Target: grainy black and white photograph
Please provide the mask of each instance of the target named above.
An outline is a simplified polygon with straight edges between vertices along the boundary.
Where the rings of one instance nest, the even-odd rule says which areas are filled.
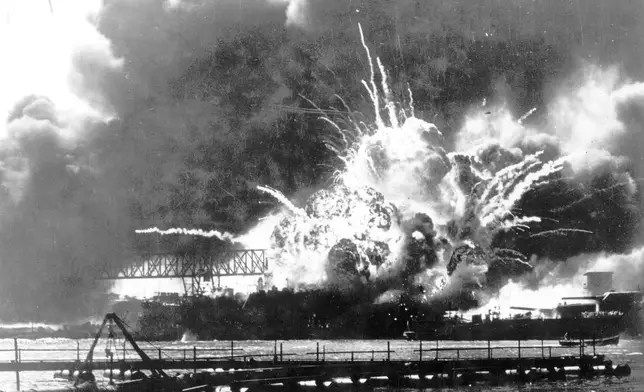
[[[185,392],[630,391],[644,391],[644,2],[636,0],[1,0],[0,11],[0,391]]]

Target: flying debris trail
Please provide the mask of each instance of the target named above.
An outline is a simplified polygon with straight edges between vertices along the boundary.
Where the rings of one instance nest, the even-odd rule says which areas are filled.
[[[518,124],[522,124],[523,122],[524,121],[530,116],[537,110],[537,108],[533,108],[530,110],[518,119],[517,122]]]
[[[637,184],[643,182],[644,178],[637,178],[639,179],[634,179],[607,187],[595,190],[584,196],[566,205],[550,210],[550,212],[555,213],[559,213],[578,205],[588,200],[590,200],[595,196],[612,191],[619,188],[632,186],[637,183]]]
[[[544,163],[537,159],[541,152],[534,155],[528,156],[522,161],[514,165],[509,166],[499,171],[485,189],[478,203],[478,214],[482,225],[485,226],[505,221],[504,217],[511,214],[512,208],[516,205],[526,192],[538,185],[546,184],[552,175],[562,170],[566,157],[553,161]],[[517,225],[526,221],[526,217],[513,218]],[[527,221],[538,222],[540,217],[527,217]],[[512,221],[508,227],[515,226]]]
[[[156,227],[152,228],[139,230],[135,230],[135,233],[140,234],[144,234],[157,233],[161,235],[173,235],[177,234],[198,236],[211,238],[215,237],[223,241],[226,240],[232,240],[233,236],[228,232],[222,233],[215,230],[205,231],[201,229],[196,229],[174,228],[163,230]]]
[[[580,229],[564,228],[559,229],[544,231],[534,234],[530,235],[530,238],[540,237],[544,237],[552,235],[555,236],[563,236],[569,233],[574,233],[595,234],[591,231]]]
[[[280,192],[272,188],[264,186],[257,186],[257,189],[263,192],[267,193],[272,196],[276,199],[286,207],[293,213],[298,216],[307,217],[306,212],[303,210],[297,207],[291,202]]]
[[[362,28],[360,23],[358,24],[361,40],[361,42],[364,48],[369,62],[370,72],[370,79],[371,89],[363,79],[362,83],[370,95],[371,100],[375,107],[374,114],[376,118],[376,126],[379,128],[384,128],[385,126],[381,116],[380,109],[380,104],[378,96],[378,90],[375,81],[375,74],[374,70],[373,63],[370,52],[365,42]]]

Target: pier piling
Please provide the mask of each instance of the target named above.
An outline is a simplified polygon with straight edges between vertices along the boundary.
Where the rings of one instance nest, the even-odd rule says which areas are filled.
[[[110,351],[109,358],[110,356],[110,360],[109,385],[113,385],[113,355]]]
[[[391,358],[390,357],[390,341],[387,341],[387,362],[390,362]]]
[[[16,387],[19,392],[20,390],[20,378],[19,361],[20,363],[19,355],[18,342],[17,338],[14,338],[15,361],[16,365],[16,369],[15,373],[16,377]]]
[[[276,363],[277,361],[277,342],[275,339],[274,343],[273,358]]]

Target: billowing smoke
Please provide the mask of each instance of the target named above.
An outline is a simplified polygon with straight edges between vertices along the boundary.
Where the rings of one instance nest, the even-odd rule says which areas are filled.
[[[628,254],[640,240],[639,147],[641,112],[637,100],[639,86],[623,77],[638,78],[644,66],[638,44],[642,28],[641,7],[632,2],[562,1],[475,5],[468,1],[349,2],[338,0],[216,0],[137,1],[113,0],[101,5],[74,7],[54,2],[16,14],[10,6],[7,11],[13,34],[0,34],[10,61],[0,66],[5,89],[0,106],[8,113],[1,151],[4,191],[0,232],[4,315],[48,319],[100,312],[101,301],[84,293],[104,293],[93,279],[101,263],[127,262],[126,252],[136,245],[135,229],[185,227],[246,235],[239,239],[249,246],[278,245],[274,280],[330,285],[342,288],[377,285],[379,294],[409,292],[421,301],[466,292],[464,302],[477,304],[511,277],[523,276],[526,269],[543,271],[580,254]],[[371,64],[383,104],[399,102],[392,114],[382,105],[382,123],[374,115],[373,100],[360,81],[369,77]],[[391,92],[383,91],[375,59],[368,60],[357,30],[358,22],[364,27],[366,44],[382,59]],[[283,192],[293,204],[282,211],[282,203],[264,185]],[[321,121],[315,105],[325,110],[331,121]],[[537,110],[521,122],[519,117],[536,106]]]
[[[0,125],[0,178],[2,193],[0,216],[0,259],[1,266],[0,289],[2,297],[0,316],[3,320],[63,321],[100,314],[107,302],[106,285],[93,281],[105,263],[122,262],[126,232],[131,227],[124,199],[112,192],[111,184],[103,178],[102,168],[96,164],[95,150],[88,145],[88,137],[112,116],[109,109],[90,96],[82,93],[94,75],[119,71],[123,61],[114,56],[108,41],[93,28],[90,21],[97,4],[62,5],[57,10],[61,14],[55,18],[46,4],[31,4],[32,8],[25,8],[23,4],[12,4],[0,29],[4,57],[2,73],[3,98],[0,102],[4,120]],[[92,70],[92,76],[81,71],[80,64]]]

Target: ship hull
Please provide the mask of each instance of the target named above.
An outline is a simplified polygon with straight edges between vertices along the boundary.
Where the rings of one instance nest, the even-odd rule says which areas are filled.
[[[623,332],[623,324],[620,318],[591,318],[585,319],[572,318],[568,319],[500,319],[479,323],[465,323],[450,325],[439,325],[414,328],[414,339],[433,340],[461,340],[465,341],[480,340],[486,341],[507,340],[561,340],[565,335],[574,340],[597,340],[619,335]]]

